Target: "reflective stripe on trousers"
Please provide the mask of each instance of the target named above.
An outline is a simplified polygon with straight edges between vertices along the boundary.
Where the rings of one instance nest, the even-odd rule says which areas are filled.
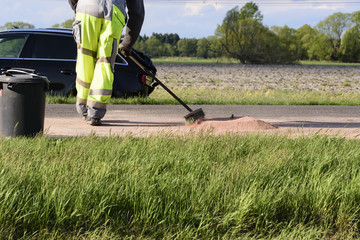
[[[78,42],[78,52],[76,69],[77,75],[76,84],[78,104],[82,104],[95,110],[90,113],[95,115],[91,116],[89,111],[89,117],[102,118],[106,110],[106,102],[111,98],[114,76],[114,66],[123,26],[115,16],[112,21],[106,20],[102,18],[98,18],[82,13],[76,13],[76,22],[78,26],[74,26],[74,33],[79,35],[74,37]],[[96,112],[98,108],[100,110],[98,115]],[[114,6],[114,12],[118,9]],[[75,32],[75,27],[79,28]],[[119,14],[120,10],[116,13]]]

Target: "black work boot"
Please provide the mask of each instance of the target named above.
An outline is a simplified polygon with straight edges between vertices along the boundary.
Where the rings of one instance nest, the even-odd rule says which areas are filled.
[[[88,116],[87,110],[87,106],[84,104],[79,104],[77,101],[76,105],[76,109],[79,114],[81,114],[85,121],[86,119],[87,121],[87,114]]]
[[[99,126],[103,123],[101,123],[101,119],[97,118],[87,118],[86,120],[88,124],[90,124],[92,126]]]

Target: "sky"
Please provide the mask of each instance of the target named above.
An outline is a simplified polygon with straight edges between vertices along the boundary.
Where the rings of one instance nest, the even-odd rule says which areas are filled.
[[[247,0],[242,0],[144,0],[146,14],[142,30],[140,34],[150,36],[154,33],[178,33],[181,38],[200,38],[214,35],[217,26],[221,24],[228,11],[236,6],[243,7]],[[287,26],[296,29],[306,24],[314,26],[335,12],[350,13],[360,10],[360,0],[254,0],[263,16],[263,24],[268,27],[275,26]],[[33,24],[38,28],[46,28],[74,17],[74,13],[66,0],[0,0],[0,27],[7,22],[21,21]]]

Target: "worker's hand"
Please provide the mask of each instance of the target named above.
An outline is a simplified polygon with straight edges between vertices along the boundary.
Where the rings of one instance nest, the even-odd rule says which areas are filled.
[[[121,44],[120,43],[119,50],[120,52],[123,56],[128,57],[131,55],[132,49],[125,46]]]

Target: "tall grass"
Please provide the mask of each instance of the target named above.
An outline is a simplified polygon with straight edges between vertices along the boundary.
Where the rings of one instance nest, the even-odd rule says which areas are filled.
[[[176,88],[172,90],[188,104],[215,105],[360,105],[359,97],[357,93],[339,93],[337,94],[324,91],[314,92],[316,91],[302,91],[280,90],[254,90],[237,91],[226,89],[221,90],[217,89],[208,89]],[[119,98],[114,98],[110,99],[109,104],[150,104],[154,105],[161,104],[179,104],[169,94],[162,89],[157,89],[147,98],[138,97],[125,99]],[[75,104],[76,98],[74,97],[56,97],[48,96],[46,100],[48,104]]]
[[[0,139],[0,239],[238,239],[356,239],[359,235],[360,200],[359,175],[360,153],[359,140],[346,140],[339,137],[315,136],[290,139],[284,136],[236,135],[215,136],[207,133],[198,135],[176,136],[168,135],[145,138],[136,138],[131,136],[101,138],[96,136],[55,139],[40,137],[29,139],[24,138]]]

